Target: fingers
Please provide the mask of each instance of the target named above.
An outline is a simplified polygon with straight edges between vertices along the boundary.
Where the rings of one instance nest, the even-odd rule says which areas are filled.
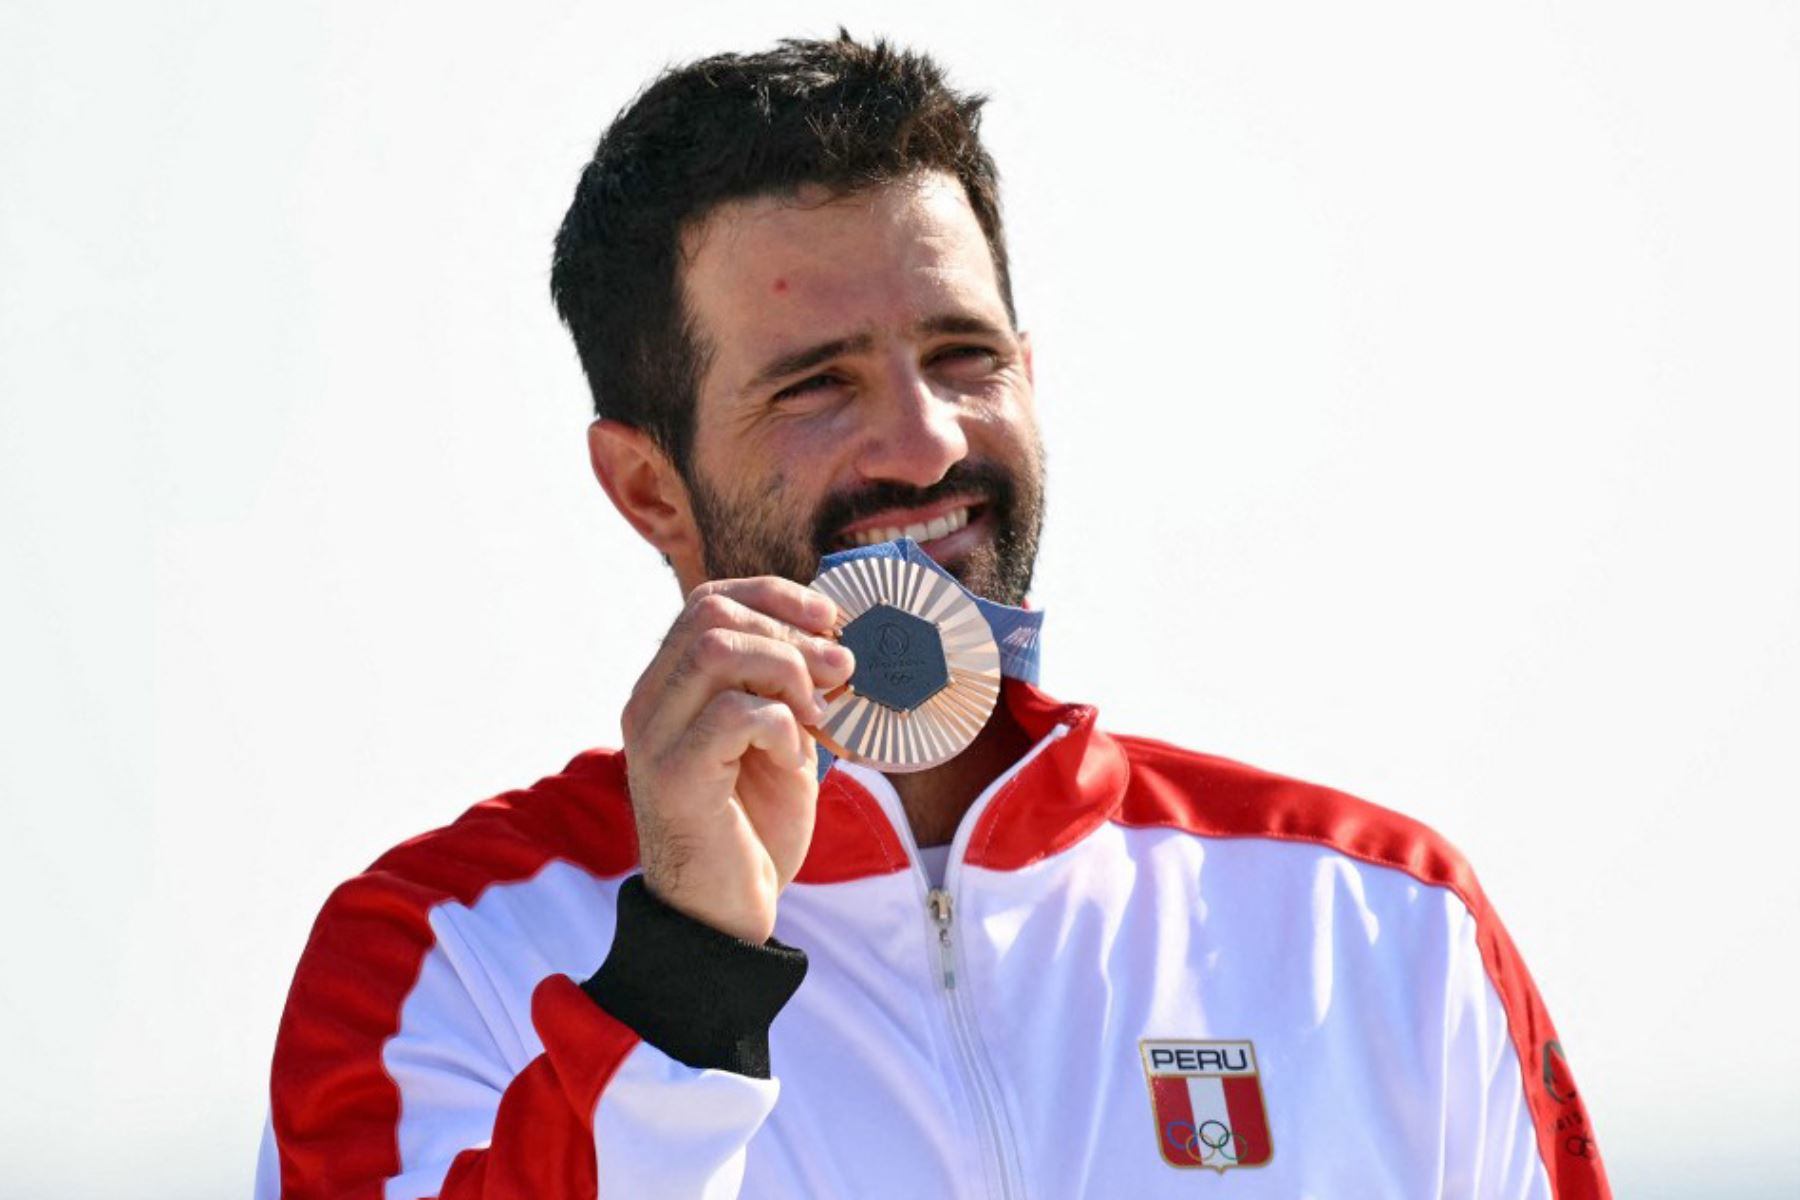
[[[654,781],[654,801],[662,816],[677,819],[703,819],[730,800],[746,756],[759,751],[766,768],[779,772],[797,771],[808,761],[811,739],[788,704],[737,690],[718,693],[665,744],[657,750],[642,746],[632,757],[632,770],[637,777]],[[649,800],[651,796],[634,794],[634,801]]]
[[[837,608],[829,599],[779,578],[725,581],[696,589],[655,659],[639,681],[624,713],[627,742],[647,742],[659,749],[695,718],[714,694],[729,689],[784,700],[803,721],[814,723],[822,716],[813,691],[832,689],[848,679],[855,665],[852,654],[834,641],[806,629],[832,626]],[[747,600],[773,608],[775,613],[750,606]],[[794,625],[786,617],[805,621],[805,628]]]
[[[762,754],[748,753],[741,762],[736,797],[746,819],[768,855],[780,887],[785,888],[799,872],[811,843],[817,812],[817,745],[810,736],[803,735],[804,756],[799,767],[785,767]]]
[[[762,751],[777,768],[796,771],[805,765],[811,738],[799,724],[790,705],[743,692],[722,692],[714,696],[687,729],[677,753],[722,771],[736,771],[739,760],[752,750]]]
[[[849,652],[827,633],[815,633],[756,607],[735,596],[715,592],[696,596],[671,634],[671,638],[696,637],[710,629],[725,629],[755,635],[791,645],[800,651],[810,672],[821,686],[833,686],[847,678],[854,662]],[[835,620],[836,606],[823,596],[818,596],[830,610],[826,631]]]
[[[722,596],[802,630],[816,634],[829,633],[834,627],[839,614],[836,605],[821,592],[780,577],[762,576],[749,578],[712,581],[699,585],[687,596],[687,608],[692,611],[700,601],[710,596]]]
[[[814,743],[786,703],[741,692],[722,692],[713,697],[673,744],[660,763],[660,819],[690,827],[715,819],[718,806],[738,802],[779,866],[797,869],[798,863],[785,864],[791,853],[782,853],[787,830],[798,827],[810,832],[810,811],[804,802],[815,793],[816,751]]]
[[[666,674],[654,697],[654,706],[644,705],[636,728],[627,732],[635,742],[658,752],[685,738],[685,731],[698,720],[716,697],[735,694],[779,700],[801,721],[813,725],[823,716],[805,655],[790,643],[726,628],[711,628],[696,634]]]
[[[632,802],[638,816],[640,859],[647,883],[667,902],[715,927],[752,941],[768,937],[779,892],[797,873],[811,839],[817,796],[817,748],[804,726],[824,719],[818,694],[849,681],[854,657],[830,636],[841,616],[830,598],[784,579],[766,577],[712,582],[695,589],[632,693],[622,720]]]
[[[817,798],[817,745],[786,706],[776,701],[736,693],[717,696],[690,730],[690,744],[682,751],[723,771],[737,770],[736,786],[731,793],[775,869],[778,886],[784,888],[799,871],[812,838]]]

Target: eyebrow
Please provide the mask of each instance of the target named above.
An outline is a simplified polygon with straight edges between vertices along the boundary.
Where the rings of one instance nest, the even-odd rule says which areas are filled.
[[[868,353],[874,346],[874,335],[865,331],[853,335],[829,340],[784,353],[766,363],[744,386],[744,393],[756,392],[782,379],[802,373],[842,355]],[[914,324],[914,332],[919,335],[967,334],[1003,338],[1007,332],[984,318],[964,313],[940,313],[925,318]]]
[[[764,365],[745,386],[745,393],[756,392],[784,378],[800,373],[845,354],[869,352],[875,342],[871,334],[864,332],[852,336],[826,341],[783,354]]]
[[[922,335],[945,334],[970,334],[1004,338],[1010,335],[1010,331],[996,326],[985,318],[963,313],[944,313],[923,319],[915,325],[915,332]]]

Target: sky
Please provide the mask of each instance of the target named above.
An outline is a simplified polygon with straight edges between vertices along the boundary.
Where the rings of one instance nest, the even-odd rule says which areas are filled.
[[[618,711],[680,600],[672,576],[609,508],[586,463],[587,388],[547,298],[549,242],[600,129],[663,65],[792,34],[881,33],[937,54],[957,84],[989,94],[985,136],[1001,167],[1018,311],[1032,338],[1050,474],[1049,517],[1033,602],[1046,610],[1044,685],[1100,708],[1101,723],[1334,786],[1429,822],[1469,855],[1550,1005],[1621,1197],[1792,1196],[1800,1186],[1800,1029],[1792,1014],[1800,705],[1800,8],[1790,3],[996,5],[600,4],[111,4],[14,0],[0,14],[0,788],[11,854],[1,879],[0,1186],[9,1197],[221,1197],[246,1195],[265,1109],[269,1053],[293,966],[325,895],[393,844],[619,737]]]

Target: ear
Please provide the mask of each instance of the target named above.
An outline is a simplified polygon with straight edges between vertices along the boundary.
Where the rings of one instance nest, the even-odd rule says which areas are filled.
[[[639,535],[676,565],[698,557],[698,536],[685,483],[661,447],[644,431],[604,417],[591,423],[588,429],[590,460],[597,480],[617,510]]]

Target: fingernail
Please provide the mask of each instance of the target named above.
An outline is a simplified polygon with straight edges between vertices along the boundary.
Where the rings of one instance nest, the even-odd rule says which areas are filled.
[[[815,706],[814,721],[815,726],[823,720],[827,711],[829,702],[824,691],[816,688],[813,692],[813,698]]]

